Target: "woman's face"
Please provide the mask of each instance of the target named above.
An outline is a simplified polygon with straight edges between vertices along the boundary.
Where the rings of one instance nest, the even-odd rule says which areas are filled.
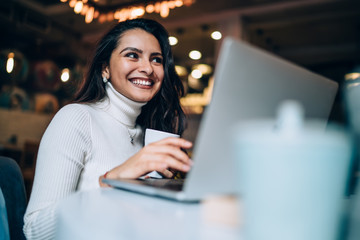
[[[163,58],[159,42],[153,35],[141,29],[132,29],[125,32],[120,39],[118,47],[113,51],[110,60],[110,64],[104,69],[103,76],[110,80],[115,89],[120,93],[130,99],[137,102],[148,102],[153,98],[160,89],[164,77]]]

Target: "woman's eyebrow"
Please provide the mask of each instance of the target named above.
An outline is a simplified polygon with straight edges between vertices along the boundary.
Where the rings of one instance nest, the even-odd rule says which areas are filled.
[[[123,49],[120,53],[123,53],[125,51],[134,51],[139,53],[143,53],[143,51],[139,49],[132,47],[127,47]]]
[[[152,55],[150,56],[161,56],[162,58],[162,53],[160,52],[154,52],[150,54]]]
[[[132,51],[137,52],[142,54],[143,52],[143,51],[137,48],[133,47],[127,47],[123,49],[120,53],[122,53],[126,51]],[[151,56],[162,56],[162,53],[160,52],[155,52],[151,53]]]

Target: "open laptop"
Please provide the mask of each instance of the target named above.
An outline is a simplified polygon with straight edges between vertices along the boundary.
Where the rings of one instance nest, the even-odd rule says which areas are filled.
[[[282,101],[290,99],[299,101],[305,109],[305,118],[323,119],[325,126],[333,104],[338,88],[337,83],[289,62],[249,44],[232,38],[227,38],[223,40],[216,67],[214,89],[211,102],[205,111],[202,119],[192,157],[194,164],[183,183],[183,186],[176,190],[154,187],[156,183],[164,187],[169,179],[130,180],[126,179],[106,179],[102,181],[116,188],[179,201],[194,202],[201,200],[210,195],[221,194],[237,194],[236,159],[232,158],[231,130],[234,125],[244,120],[275,117],[277,108]]]

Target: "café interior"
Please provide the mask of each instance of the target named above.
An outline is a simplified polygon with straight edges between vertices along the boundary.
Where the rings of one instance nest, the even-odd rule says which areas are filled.
[[[188,119],[188,127],[183,136],[196,144],[197,131],[206,107],[210,102],[214,83],[219,80],[213,77],[222,40],[228,36],[244,41],[339,83],[339,89],[328,121],[347,126],[348,122],[343,96],[345,86],[349,81],[360,78],[360,1],[356,0],[227,0],[219,1],[197,0],[66,0],[10,0],[0,1],[0,155],[10,157],[16,160],[21,168],[28,196],[30,195],[34,174],[38,147],[43,133],[53,117],[60,108],[70,103],[79,83],[85,74],[87,64],[100,37],[117,22],[133,18],[142,17],[157,20],[168,30],[177,72],[183,82],[186,94],[180,101]]]

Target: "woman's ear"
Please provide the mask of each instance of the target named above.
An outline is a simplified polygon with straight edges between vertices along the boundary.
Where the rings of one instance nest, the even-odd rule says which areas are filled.
[[[110,73],[109,68],[110,67],[107,66],[103,67],[102,75],[103,79],[105,76],[106,79],[110,79]]]

